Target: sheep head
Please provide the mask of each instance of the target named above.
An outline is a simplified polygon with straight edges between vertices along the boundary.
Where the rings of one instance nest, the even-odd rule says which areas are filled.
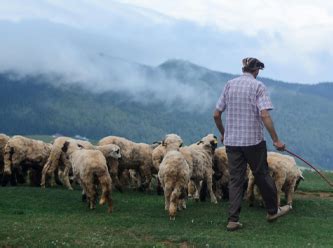
[[[179,150],[179,148],[183,145],[183,141],[180,136],[179,136],[175,134],[167,134],[162,142],[162,146],[165,146],[167,150]]]
[[[214,152],[217,147],[218,141],[217,142],[217,138],[216,136],[212,134],[208,134],[208,135],[204,137],[198,142],[197,141],[197,145],[202,145],[204,148],[211,149],[212,152]]]

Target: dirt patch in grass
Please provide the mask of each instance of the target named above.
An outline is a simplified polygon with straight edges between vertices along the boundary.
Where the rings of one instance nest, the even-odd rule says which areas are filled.
[[[295,195],[300,198],[306,198],[304,199],[315,198],[332,199],[333,201],[333,193],[325,192],[307,192],[297,191],[299,192],[295,192]]]
[[[170,240],[165,240],[161,242],[163,243],[162,244],[166,246],[167,247],[172,247],[187,248],[194,247],[194,245],[190,245],[187,241],[184,241],[180,243],[175,243]]]

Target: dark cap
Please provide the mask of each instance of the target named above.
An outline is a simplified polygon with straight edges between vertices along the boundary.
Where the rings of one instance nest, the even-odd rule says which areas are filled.
[[[264,69],[264,63],[255,58],[247,57],[249,58],[245,58],[242,60],[243,66],[243,71],[254,71],[258,69]]]

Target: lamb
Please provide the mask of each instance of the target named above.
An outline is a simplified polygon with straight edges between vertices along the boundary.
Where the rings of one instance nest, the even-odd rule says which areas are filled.
[[[101,205],[108,203],[108,212],[111,213],[112,211],[112,200],[111,196],[112,186],[112,181],[109,173],[105,156],[101,151],[97,150],[91,150],[83,149],[75,143],[76,149],[69,154],[67,154],[70,146],[70,142],[66,141],[63,146],[62,149],[63,152],[68,155],[70,161],[72,166],[74,179],[78,181],[83,189],[87,197],[87,201],[90,209],[94,209],[98,194],[97,193],[96,189],[99,183],[102,189],[102,194],[99,203]],[[112,156],[116,159],[120,158],[120,153],[111,152],[107,156]]]
[[[41,141],[28,138],[21,136],[14,136],[9,139],[5,147],[4,152],[4,174],[7,176],[11,176],[13,171],[17,170],[21,172],[24,172],[28,170],[32,170],[31,173],[35,181],[30,182],[32,185],[39,186],[40,180],[40,174],[46,161],[51,151],[52,145]]]
[[[58,168],[59,172],[59,176],[62,182],[67,188],[71,190],[73,189],[70,183],[69,176],[68,177],[71,167],[71,165],[67,155],[61,151],[66,141],[70,142],[70,146],[68,148],[68,154],[76,150],[77,145],[83,148],[90,149],[94,149],[94,146],[90,142],[86,141],[78,140],[67,137],[59,137],[54,140],[52,150],[47,160],[42,171],[41,187],[45,188],[46,177],[51,176]]]
[[[281,192],[285,192],[285,197],[288,205],[292,208],[293,193],[296,190],[300,180],[304,180],[302,173],[299,168],[297,168],[295,159],[292,157],[287,155],[283,155],[275,152],[268,152],[268,158],[267,156],[268,165],[270,173],[273,178],[275,182],[278,194],[278,205],[280,205],[280,198]],[[255,197],[254,196],[254,191],[255,179],[251,171],[249,174],[249,180],[247,192],[247,199],[252,206]]]
[[[175,220],[175,217],[177,210],[186,209],[185,199],[187,186],[189,182],[190,178],[190,168],[183,155],[179,150],[182,143],[182,139],[177,135],[173,134],[168,134],[163,141],[163,145],[166,149],[166,154],[163,159],[159,167],[158,177],[160,181],[164,191],[165,201],[165,210],[169,211],[170,220]]]
[[[119,167],[118,175],[121,175],[125,169],[133,169],[138,172],[142,179],[142,183],[140,189],[143,190],[147,189],[149,187],[152,177],[151,171],[153,166],[152,159],[152,153],[154,149],[157,145],[156,144],[150,145],[143,143],[136,143],[121,137],[113,136],[109,136],[100,140],[98,144],[100,145],[113,144],[118,145],[120,148],[122,156],[119,162]]]

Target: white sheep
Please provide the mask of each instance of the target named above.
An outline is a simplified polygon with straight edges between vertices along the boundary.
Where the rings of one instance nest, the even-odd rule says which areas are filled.
[[[39,140],[32,139],[21,136],[14,136],[7,141],[4,151],[4,175],[11,176],[13,170],[24,171],[32,170],[32,174],[35,181],[29,182],[34,185],[39,184],[40,178],[40,174],[46,161],[49,156],[52,146],[52,145]]]
[[[185,209],[186,207],[185,200],[186,192],[190,177],[190,171],[189,166],[181,152],[178,151],[182,143],[182,139],[177,135],[173,134],[166,135],[162,145],[166,147],[166,154],[163,159],[159,167],[158,177],[164,190],[165,204],[165,208],[169,213],[170,219],[174,221],[177,210]]]
[[[78,140],[67,137],[59,137],[54,140],[52,149],[50,154],[43,168],[42,173],[41,185],[44,189],[45,186],[46,178],[52,175],[58,168],[59,177],[64,185],[71,190],[73,189],[70,182],[69,177],[71,166],[68,156],[70,154],[77,149],[77,146],[88,149],[94,149],[94,146],[90,142],[86,141]],[[63,149],[65,142],[70,142],[70,146],[68,148],[67,154],[63,153]]]
[[[147,189],[149,187],[152,177],[151,171],[153,167],[152,158],[152,153],[154,149],[157,145],[156,144],[150,145],[143,143],[136,143],[124,138],[115,136],[109,136],[100,140],[98,144],[101,145],[114,144],[119,146],[121,151],[122,157],[119,161],[119,167],[118,175],[121,175],[125,169],[133,169],[137,171],[141,177],[142,183],[140,189],[143,190]]]
[[[268,152],[267,160],[270,174],[274,180],[277,189],[278,197],[278,205],[280,205],[280,196],[282,192],[284,192],[287,203],[291,208],[292,206],[293,194],[299,184],[300,180],[304,180],[301,170],[297,167],[296,162],[294,158],[288,155],[284,155],[279,153],[273,152]],[[255,180],[253,175],[251,171],[249,173],[249,179],[247,191],[247,199],[252,206],[255,197],[254,194],[254,190]]]
[[[107,202],[109,207],[108,210],[110,214],[112,211],[112,200],[111,196],[112,186],[112,181],[109,173],[105,156],[101,151],[97,150],[93,150],[83,149],[76,144],[78,143],[74,143],[74,146],[77,146],[76,150],[72,151],[68,156],[72,166],[73,172],[74,180],[79,182],[85,193],[87,197],[88,204],[90,209],[94,209],[98,194],[96,190],[99,183],[103,191],[102,192],[101,198],[98,204],[102,205]],[[66,141],[62,149],[66,155],[70,144],[70,142]],[[116,154],[113,152],[107,155],[110,156],[117,156],[114,158],[118,159],[120,157],[120,153]]]
[[[217,203],[216,197],[213,191],[213,183],[212,178],[214,173],[213,168],[213,160],[214,152],[216,148],[217,144],[217,138],[213,134],[209,134],[201,139],[200,141],[187,147],[182,147],[181,151],[187,160],[189,164],[190,168],[191,179],[194,183],[197,189],[194,196],[194,199],[199,200],[199,193],[201,190],[201,184],[207,184],[207,189],[209,193],[212,202]]]
[[[195,201],[200,199],[199,192],[201,191],[201,187],[202,183],[207,184],[207,188],[212,202],[217,203],[215,195],[212,188],[212,175],[214,174],[213,167],[213,158],[215,149],[217,145],[217,138],[213,134],[209,134],[203,138],[199,141],[189,146],[181,147],[179,151],[180,151],[186,160],[190,168],[191,184],[194,183],[196,188],[194,196]],[[164,156],[166,152],[165,148],[161,145],[154,149],[152,156],[154,167],[157,171],[159,168],[159,162]]]

